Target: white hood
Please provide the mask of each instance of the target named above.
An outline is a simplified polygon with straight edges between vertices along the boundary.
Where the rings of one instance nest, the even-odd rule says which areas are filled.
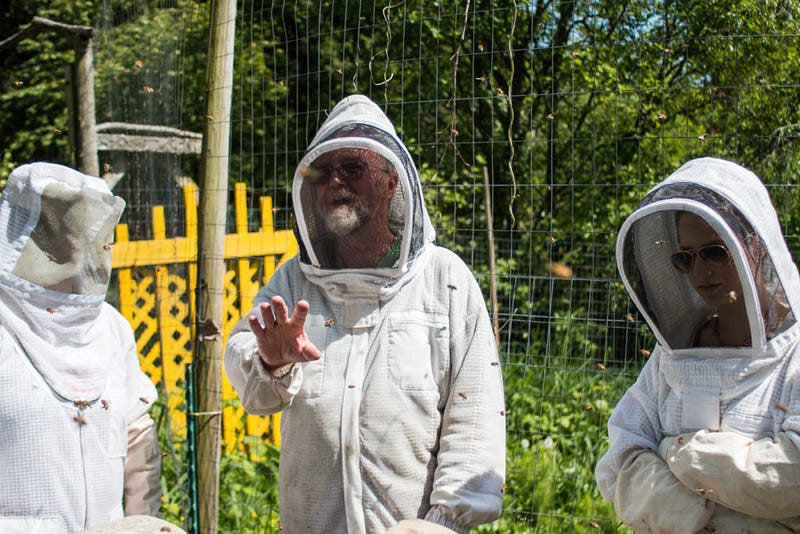
[[[293,181],[293,198],[296,232],[300,246],[301,267],[307,278],[324,289],[331,298],[339,300],[357,298],[384,299],[393,295],[426,260],[427,253],[436,235],[426,211],[418,173],[411,156],[389,119],[377,105],[363,95],[354,95],[346,98],[336,105],[314,138],[296,170]],[[325,263],[320,257],[318,229],[322,226],[316,222],[308,203],[309,192],[307,171],[313,161],[325,153],[342,148],[354,148],[371,150],[384,158],[392,165],[399,179],[389,210],[389,224],[393,232],[401,238],[398,262],[393,267],[365,269],[339,269]]]
[[[700,216],[719,234],[729,251],[741,282],[743,298],[747,308],[751,346],[757,353],[765,350],[768,341],[789,329],[796,321],[800,291],[800,278],[783,237],[779,221],[766,189],[759,178],[748,170],[732,162],[713,158],[700,158],[688,162],[648,193],[637,209],[625,222],[620,230],[617,243],[617,260],[622,278],[631,296],[666,351],[677,351],[691,347],[692,329],[711,311],[692,287],[685,275],[676,271],[670,263],[670,255],[678,250],[675,212],[688,211]],[[756,276],[768,290],[760,295],[757,290]],[[767,251],[762,258],[753,257],[753,248]]]
[[[12,334],[32,363],[56,392],[67,400],[93,400],[101,394],[111,371],[108,354],[118,349],[119,342],[109,328],[106,316],[112,308],[104,301],[111,270],[111,247],[114,229],[124,208],[124,201],[112,194],[103,180],[85,175],[67,167],[48,163],[34,163],[19,167],[12,172],[0,201],[0,303],[0,321]]]

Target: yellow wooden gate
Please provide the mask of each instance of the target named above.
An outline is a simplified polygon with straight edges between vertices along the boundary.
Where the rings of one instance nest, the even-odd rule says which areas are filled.
[[[186,236],[167,238],[163,206],[152,207],[153,239],[140,241],[128,241],[128,225],[121,224],[117,226],[113,257],[113,267],[118,276],[120,311],[129,321],[135,333],[142,368],[157,385],[162,384],[167,396],[168,415],[171,431],[184,436],[186,429],[184,376],[186,364],[192,361],[195,318],[195,292],[197,276],[197,206],[195,185],[186,185],[183,190]],[[250,310],[256,291],[269,279],[280,264],[296,254],[297,246],[291,230],[274,230],[272,198],[260,197],[261,222],[259,231],[250,232],[248,227],[246,185],[237,182],[234,201],[236,232],[225,237],[225,256],[228,266],[225,277],[223,345],[235,323]],[[246,415],[232,387],[223,373],[223,439],[226,452],[232,450],[244,436],[259,436],[279,444],[279,414],[268,418]]]

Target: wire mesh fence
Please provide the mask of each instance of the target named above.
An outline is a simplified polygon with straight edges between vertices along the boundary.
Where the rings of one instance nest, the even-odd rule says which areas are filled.
[[[637,374],[655,342],[618,281],[613,251],[616,229],[648,189],[689,158],[708,155],[732,159],[753,169],[768,185],[792,249],[798,252],[798,138],[800,81],[800,8],[790,2],[717,0],[701,3],[677,1],[374,1],[242,0],[237,7],[231,181],[248,183],[252,227],[258,227],[258,196],[272,196],[276,229],[291,228],[290,178],[305,148],[333,105],[348,94],[364,93],[380,104],[396,125],[419,166],[428,209],[440,244],[454,250],[469,264],[484,290],[489,312],[496,320],[506,391],[508,477],[502,518],[485,531],[516,532],[616,531],[621,527],[609,504],[602,501],[594,484],[593,467],[607,445],[605,425],[611,410]],[[108,88],[103,112],[108,120],[159,124],[196,132],[202,130],[202,66],[196,52],[208,32],[206,6],[191,1],[120,4],[104,1],[101,48],[143,38],[151,47],[129,46],[137,54],[98,55],[98,67]],[[150,183],[128,181],[129,219],[137,219],[136,205],[171,204],[177,179],[200,172],[191,154],[164,162],[151,155],[139,174]],[[236,529],[269,531],[275,524],[247,523],[246,513]],[[128,32],[135,22],[141,34]]]

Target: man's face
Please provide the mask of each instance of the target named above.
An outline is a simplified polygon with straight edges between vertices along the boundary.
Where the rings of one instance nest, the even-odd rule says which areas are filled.
[[[343,148],[323,154],[312,163],[308,172],[308,177],[314,185],[316,194],[316,208],[328,231],[339,236],[346,236],[374,221],[378,213],[384,213],[398,180],[389,162],[379,155],[367,149]]]

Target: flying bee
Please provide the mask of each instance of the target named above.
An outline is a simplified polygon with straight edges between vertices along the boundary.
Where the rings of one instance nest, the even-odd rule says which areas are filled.
[[[85,408],[89,406],[90,402],[86,400],[74,400],[74,405],[81,408]]]
[[[507,487],[506,483],[502,483],[500,489],[501,493],[505,493],[507,488]]]
[[[57,257],[51,253],[47,252],[46,255],[49,261],[52,262],[57,262]]]
[[[112,249],[113,243],[107,243],[103,245],[103,249],[106,251],[110,251]]]
[[[626,313],[625,318],[628,322],[634,322],[634,318],[632,314],[627,314]]]
[[[467,394],[463,392],[460,392],[458,393],[461,398],[465,400],[467,399]]]
[[[655,242],[655,245],[664,245],[666,242],[667,241],[662,239]]]
[[[55,309],[57,308],[48,307],[47,310],[47,312],[51,314],[55,314],[57,310]]]
[[[139,397],[139,400],[144,403],[147,404],[149,404],[149,400],[147,398],[143,397]]]
[[[325,327],[332,327],[335,323],[334,319],[327,319],[324,324]]]
[[[738,297],[735,291],[731,290],[728,294],[728,303],[731,304],[737,301]]]
[[[85,419],[82,415],[78,414],[72,419],[80,426],[86,425],[87,423]]]
[[[492,366],[496,367],[500,365],[498,361],[493,361],[492,363],[491,361],[491,366]]]
[[[640,353],[644,356],[647,357],[649,357],[651,353],[649,350],[645,349],[641,349]]]
[[[604,371],[606,368],[604,364],[599,362],[595,364],[597,365],[596,366],[599,370]]]
[[[107,400],[103,399],[101,402],[103,409],[108,410],[109,408],[109,403]]]
[[[775,405],[776,408],[786,413],[788,412],[788,407],[786,404],[779,402],[778,401]]]
[[[457,290],[457,286],[456,286],[452,284],[447,284],[447,288],[453,291]]]

